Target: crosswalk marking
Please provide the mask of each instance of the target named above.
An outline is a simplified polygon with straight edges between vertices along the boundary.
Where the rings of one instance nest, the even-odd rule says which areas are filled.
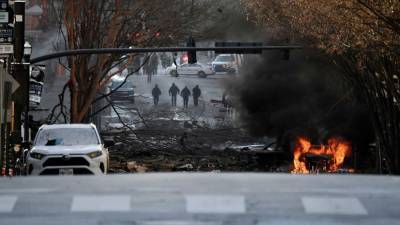
[[[164,221],[145,221],[138,224],[141,225],[222,225],[222,223],[220,222],[207,222],[189,221],[166,221],[162,220]]]
[[[302,202],[306,213],[311,214],[325,214],[346,215],[367,215],[368,213],[362,204],[357,198],[351,197],[303,197]]]
[[[211,213],[215,214],[226,213],[245,213],[246,209],[244,196],[230,195],[185,195],[186,203],[186,211],[190,213]]]
[[[247,211],[245,197],[241,195],[185,195],[185,202],[186,212],[191,213],[225,214],[236,213],[244,213]],[[357,197],[312,196],[307,196],[300,199],[306,214],[319,214],[342,215],[369,215],[367,210]],[[74,195],[70,204],[70,212],[128,212],[132,211],[131,195]],[[18,200],[18,195],[0,195],[0,213],[12,213]],[[161,225],[169,225],[173,223],[181,225],[192,225],[192,221],[166,221]],[[143,222],[146,225],[152,225],[155,221]],[[197,223],[200,225],[210,225],[207,223]],[[155,207],[149,207],[152,209]],[[214,225],[215,223],[209,224]]]
[[[54,189],[44,188],[16,188],[14,189],[0,189],[0,194],[9,194],[26,193],[47,193],[55,191]]]
[[[130,196],[126,195],[80,195],[75,197],[74,195],[71,207],[71,212],[126,212],[131,210],[130,203]]]
[[[7,213],[12,212],[15,204],[18,198],[17,196],[0,196],[0,213]]]

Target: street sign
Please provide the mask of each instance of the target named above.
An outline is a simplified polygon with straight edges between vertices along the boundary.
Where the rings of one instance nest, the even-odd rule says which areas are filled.
[[[31,79],[30,82],[29,91],[29,95],[30,107],[35,108],[39,106],[41,101],[41,97],[43,88],[43,82],[36,82],[35,80]]]
[[[9,23],[9,12],[7,11],[0,11],[0,23]]]
[[[0,28],[0,44],[6,43],[7,44],[12,44],[13,42],[13,28],[9,26],[5,26]],[[0,14],[1,16],[1,12]]]
[[[4,10],[8,8],[9,5],[8,0],[0,0],[0,9]]]
[[[20,85],[19,84],[12,76],[7,73],[6,74],[4,78],[4,81],[9,82],[13,83],[12,84],[12,88],[11,92],[13,93],[18,89]]]
[[[14,52],[13,45],[11,44],[0,44],[0,55],[7,54],[12,54]]]
[[[43,90],[44,83],[43,82],[44,78],[44,74],[43,70],[45,69],[45,66],[35,65],[30,67],[30,75],[29,94],[29,98],[30,104],[29,104],[31,108],[36,108],[40,105],[42,92]]]
[[[9,27],[9,24],[12,23],[13,15],[13,10],[9,5],[9,1],[7,0],[0,0],[0,26],[1,28],[5,28]]]

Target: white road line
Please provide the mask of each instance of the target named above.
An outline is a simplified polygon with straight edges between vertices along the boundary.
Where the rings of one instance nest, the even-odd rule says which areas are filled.
[[[311,214],[325,214],[346,215],[367,215],[368,213],[362,204],[357,198],[351,197],[303,197],[302,202],[306,213]]]
[[[8,213],[12,212],[13,209],[16,202],[18,198],[17,196],[13,196],[9,195],[11,196],[0,196],[0,213]]]
[[[245,200],[244,196],[230,195],[185,195],[186,203],[186,211],[190,213],[209,213],[213,214],[234,213],[245,213],[246,211]]]
[[[71,207],[71,212],[126,212],[131,210],[130,203],[130,196],[126,195],[80,195],[73,197],[73,201]]]
[[[40,188],[34,188],[30,189],[26,188],[27,189],[0,189],[0,193],[46,193],[53,192],[57,189]]]

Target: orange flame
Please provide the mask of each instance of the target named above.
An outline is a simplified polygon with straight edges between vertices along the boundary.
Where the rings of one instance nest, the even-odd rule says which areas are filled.
[[[294,173],[311,173],[310,169],[307,166],[305,158],[305,154],[319,155],[323,155],[329,157],[329,162],[327,167],[323,169],[327,172],[336,172],[342,168],[345,158],[351,154],[351,143],[340,138],[333,137],[328,140],[327,145],[312,145],[309,139],[305,137],[298,137],[295,144],[293,156],[294,156],[293,164],[294,168],[291,172]]]

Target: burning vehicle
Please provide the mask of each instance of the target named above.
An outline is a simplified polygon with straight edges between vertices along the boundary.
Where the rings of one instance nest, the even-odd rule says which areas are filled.
[[[293,168],[290,173],[317,173],[322,172],[333,173],[346,171],[349,172],[354,172],[354,170],[350,168],[345,168],[344,165],[345,161],[351,156],[352,150],[350,142],[339,137],[332,137],[328,139],[327,144],[323,144],[313,145],[310,140],[306,137],[300,137],[297,138],[294,145],[293,154]]]

